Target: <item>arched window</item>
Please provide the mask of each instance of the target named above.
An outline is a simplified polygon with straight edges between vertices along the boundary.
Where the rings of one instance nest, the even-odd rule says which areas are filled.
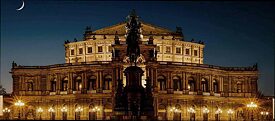
[[[240,93],[242,92],[242,83],[241,82],[237,82],[237,92]]]
[[[87,90],[96,90],[96,76],[91,76],[88,80]]]
[[[217,80],[213,80],[213,90],[215,93],[219,92],[218,84]]]
[[[222,110],[217,106],[216,106],[215,117],[215,121],[220,121],[220,114],[221,116]]]
[[[167,110],[166,112],[166,106],[163,104],[159,104],[158,109],[159,110],[161,110],[161,112],[158,112],[158,120],[167,120],[167,112],[166,114]]]
[[[166,80],[164,76],[158,76],[157,81],[158,79],[158,88],[161,90],[166,90]]]
[[[174,113],[173,120],[180,121],[181,119],[181,107],[178,103],[175,107],[175,109],[176,109],[178,110],[174,110]]]
[[[61,109],[62,115],[62,120],[67,120],[67,114],[68,110],[66,105],[64,104]]]
[[[83,109],[77,104],[75,106],[75,120],[80,120],[81,118],[81,113]],[[81,109],[82,109],[82,110],[81,111]]]
[[[81,86],[82,79],[79,75],[75,80],[74,83],[74,91],[80,91],[82,84]]]
[[[203,106],[203,121],[208,121],[208,117],[209,109],[208,110],[207,106]]]
[[[67,77],[63,79],[61,83],[62,88],[60,89],[63,91],[67,91],[68,89],[68,78]]]
[[[110,75],[106,75],[108,76],[105,76],[103,84],[103,89],[106,90],[111,90],[112,84],[112,77]]]
[[[50,118],[51,120],[55,120],[55,115],[56,115],[55,111],[55,107],[53,106],[48,109],[48,110],[50,114]]]
[[[27,84],[27,91],[33,91],[33,80],[28,80],[26,84]]]
[[[196,84],[194,78],[190,77],[189,79],[188,77],[188,90],[193,92],[196,91]]]
[[[96,112],[94,106],[91,104],[89,107],[89,120],[96,120]]]
[[[187,113],[188,111],[190,115],[190,121],[195,121],[196,120],[195,116],[196,112],[196,109],[194,105],[193,105],[187,109]]]
[[[203,92],[207,92],[208,90],[208,81],[204,78],[203,77],[201,81],[202,89]]]
[[[182,86],[180,78],[178,76],[174,76],[176,77],[173,77],[173,87],[174,91],[178,91],[182,90]]]
[[[55,92],[56,90],[56,79],[54,78],[51,82],[51,92]]]

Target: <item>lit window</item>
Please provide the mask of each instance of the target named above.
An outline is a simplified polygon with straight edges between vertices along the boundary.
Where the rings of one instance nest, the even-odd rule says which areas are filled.
[[[189,55],[190,53],[190,49],[186,49],[186,53],[184,54]]]
[[[92,53],[92,47],[88,47],[88,53]]]
[[[103,46],[98,46],[98,52],[103,52],[102,47]]]
[[[166,53],[171,53],[171,48],[170,47],[166,47]]]
[[[108,46],[108,52],[112,52],[112,47],[110,46]]]
[[[157,52],[161,51],[160,50],[160,46],[157,46]]]
[[[196,50],[194,50],[194,56],[198,56],[198,51]]]
[[[71,50],[71,55],[74,55],[74,49]]]
[[[83,48],[79,48],[79,54],[83,54]]]
[[[176,48],[176,53],[179,54],[181,53],[181,48],[179,47]]]

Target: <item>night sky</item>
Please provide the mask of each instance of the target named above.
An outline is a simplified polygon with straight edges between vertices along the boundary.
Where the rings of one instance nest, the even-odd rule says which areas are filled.
[[[189,41],[193,38],[196,40],[201,40],[205,42],[204,58],[205,57],[204,63],[207,64],[223,66],[251,66],[257,62],[260,74],[259,83],[259,88],[265,95],[274,95],[274,50],[275,14],[274,3],[268,2],[173,2],[132,2],[128,1],[112,2],[76,1],[72,0],[64,1],[51,1],[25,0],[25,7],[20,11],[15,10],[22,5],[22,0],[1,0],[1,82],[9,94],[12,90],[12,80],[10,72],[12,60],[18,64],[23,65],[45,65],[65,63],[64,47],[63,45],[65,40],[72,40],[75,38],[82,39],[84,30],[86,26],[91,26],[93,30],[108,26],[122,22],[132,9],[136,9],[136,11],[143,21],[172,30],[176,30],[176,26],[182,27],[185,40]]]

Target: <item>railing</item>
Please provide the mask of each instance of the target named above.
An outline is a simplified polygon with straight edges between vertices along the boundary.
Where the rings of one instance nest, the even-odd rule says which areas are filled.
[[[20,66],[22,65],[15,66],[12,68],[28,69],[46,69],[51,68],[62,67],[71,66],[86,65],[96,65],[109,64],[112,62],[110,61],[95,61],[91,62],[86,62],[72,63],[56,64],[52,65],[42,66]]]
[[[161,65],[175,65],[190,66],[198,67],[209,68],[218,69],[222,70],[231,71],[255,71],[259,70],[256,68],[258,67],[254,65],[251,67],[224,67],[212,65],[204,64],[189,63],[183,62],[171,62],[163,61],[159,61],[157,62]]]

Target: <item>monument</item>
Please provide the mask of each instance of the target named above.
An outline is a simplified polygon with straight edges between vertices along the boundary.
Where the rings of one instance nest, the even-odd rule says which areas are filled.
[[[131,14],[126,18],[128,18],[128,22],[126,26],[127,33],[126,36],[127,52],[126,56],[128,56],[130,61],[131,65],[125,69],[124,73],[126,77],[126,86],[123,88],[122,80],[118,80],[118,87],[116,91],[115,104],[115,108],[114,110],[116,119],[123,120],[148,120],[153,119],[154,113],[153,100],[152,93],[152,89],[150,80],[147,79],[147,81],[146,88],[143,87],[141,82],[144,71],[139,67],[137,65],[137,59],[140,55],[140,47],[139,49],[140,35],[141,31],[140,30],[141,25],[138,20],[138,16],[136,16],[134,9]],[[134,62],[134,66],[132,65]]]

